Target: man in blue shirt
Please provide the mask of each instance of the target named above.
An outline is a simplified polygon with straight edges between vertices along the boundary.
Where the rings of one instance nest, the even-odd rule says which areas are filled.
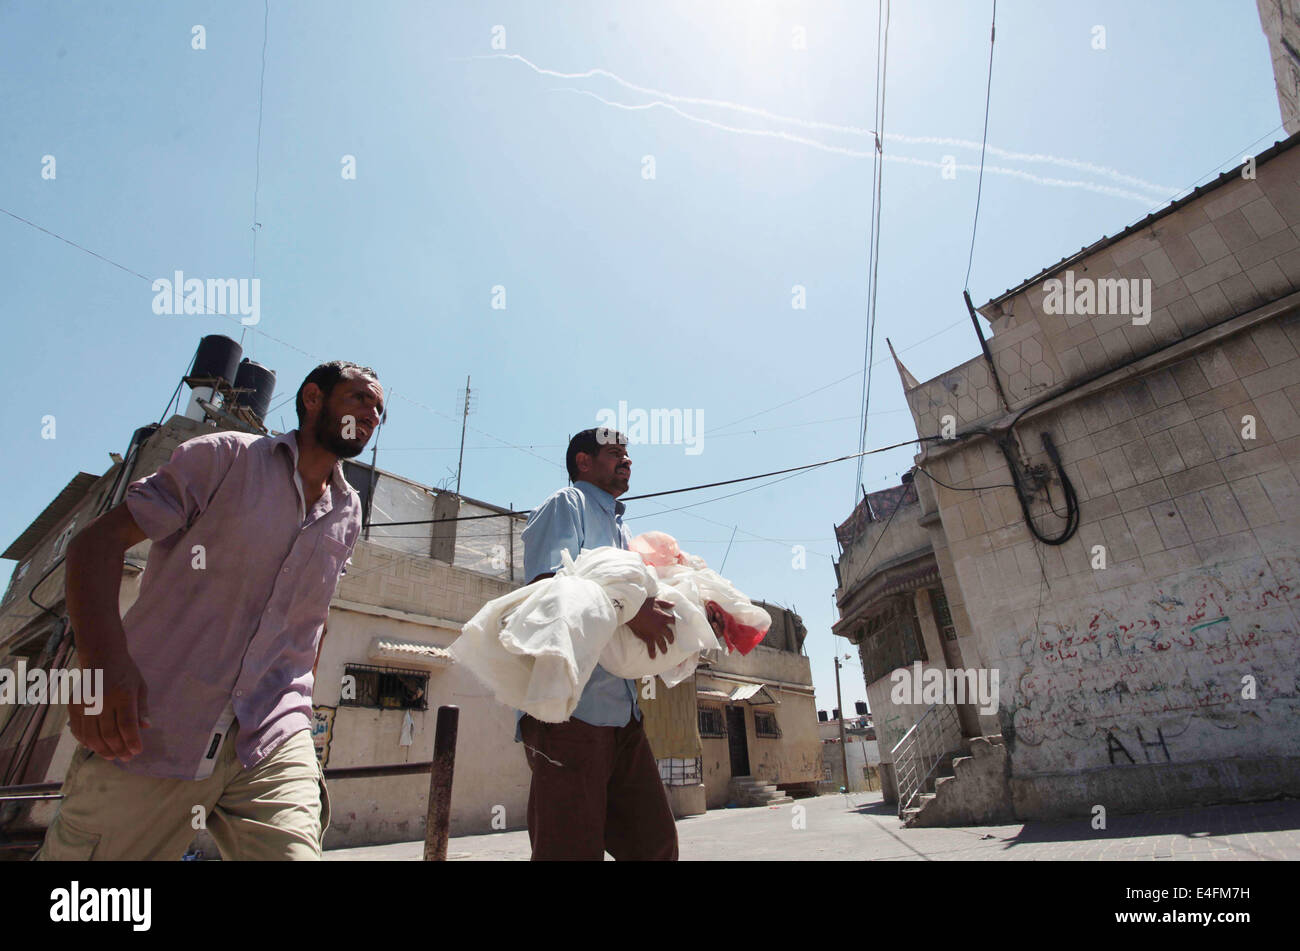
[[[602,860],[606,850],[617,860],[677,860],[678,852],[675,822],[641,719],[634,681],[617,678],[597,665],[569,721],[552,725],[518,712],[517,740],[523,742],[532,777],[528,807],[528,825],[534,860]],[[589,429],[572,437],[565,458],[572,485],[558,490],[533,511],[523,532],[525,577],[531,582],[554,575],[560,566],[563,550],[576,559],[581,549],[608,546],[628,550],[631,537],[622,520],[625,504],[615,500],[628,490],[631,464],[624,435],[608,429]],[[650,597],[627,626],[646,644],[650,658],[674,641],[672,605]]]

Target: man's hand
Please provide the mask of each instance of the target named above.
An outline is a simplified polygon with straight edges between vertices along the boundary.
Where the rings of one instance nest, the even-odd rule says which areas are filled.
[[[103,670],[103,695],[99,698],[101,705],[98,714],[87,712],[82,703],[68,703],[71,732],[79,742],[104,758],[128,760],[143,750],[140,728],[149,726],[146,685],[135,663],[124,653],[105,663],[83,661],[83,683],[93,683],[91,676],[94,669]]]
[[[653,598],[647,598],[638,612],[627,624],[634,634],[646,644],[652,660],[656,655],[656,648],[666,654],[668,645],[674,642],[674,634],[672,626],[675,620],[671,603]]]
[[[144,750],[139,732],[141,724],[148,727],[145,684],[129,653],[118,607],[124,552],[147,537],[124,504],[119,504],[84,528],[69,544],[66,563],[67,606],[84,678],[96,670],[103,671],[103,695],[98,713],[87,713],[84,704],[69,704],[70,728],[78,741],[106,759],[128,759]]]
[[[726,643],[723,634],[725,627],[725,619],[720,609],[710,602],[706,606],[706,612],[707,618],[712,629],[719,642]]]

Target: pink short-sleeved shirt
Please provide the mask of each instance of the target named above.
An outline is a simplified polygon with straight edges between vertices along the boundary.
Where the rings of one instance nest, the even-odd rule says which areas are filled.
[[[141,731],[144,752],[118,766],[129,771],[160,777],[195,779],[209,776],[233,715],[239,724],[236,754],[245,768],[256,764],[292,735],[310,727],[314,663],[330,600],[361,530],[361,501],[336,465],[321,499],[306,513],[297,467],[296,432],[274,437],[228,432],[200,436],[183,443],[157,472],[130,485],[125,500],[133,519],[152,541],[139,596],[122,620],[130,653],[147,684],[150,727]]]

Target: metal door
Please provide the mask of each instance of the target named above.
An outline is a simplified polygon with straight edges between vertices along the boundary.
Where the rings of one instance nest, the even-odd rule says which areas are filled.
[[[745,709],[741,706],[727,706],[726,711],[726,719],[731,770],[732,777],[750,775],[747,746]]]

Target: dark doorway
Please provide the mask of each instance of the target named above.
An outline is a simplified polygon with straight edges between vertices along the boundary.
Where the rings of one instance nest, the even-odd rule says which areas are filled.
[[[738,706],[727,706],[726,711],[726,720],[731,770],[732,777],[750,775],[747,746],[745,708]]]

